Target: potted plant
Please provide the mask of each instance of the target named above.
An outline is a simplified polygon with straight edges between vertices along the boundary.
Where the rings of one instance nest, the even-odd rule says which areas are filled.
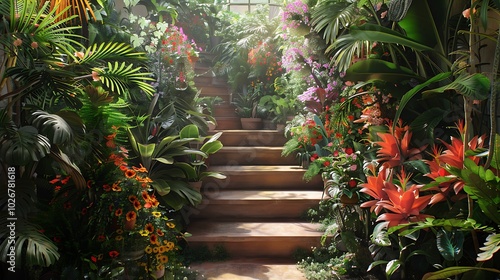
[[[258,86],[254,88],[248,87],[244,87],[242,92],[238,93],[234,99],[233,103],[236,107],[236,112],[240,117],[242,128],[245,129],[254,130],[261,129],[262,125],[262,118],[259,117],[259,108],[260,90]]]

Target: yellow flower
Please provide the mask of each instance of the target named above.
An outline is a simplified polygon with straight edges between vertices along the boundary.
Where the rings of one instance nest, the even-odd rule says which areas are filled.
[[[170,228],[175,228],[175,224],[170,222],[167,222],[166,225]]]
[[[153,214],[152,215],[157,218],[161,217],[161,212],[157,212],[155,211],[151,213]]]
[[[170,250],[174,249],[174,245],[175,246],[173,242],[167,242],[167,244],[166,245],[169,250]]]
[[[151,254],[153,251],[152,247],[151,246],[147,246],[145,249],[145,251],[147,254]]]
[[[164,246],[160,246],[159,249],[159,253],[162,253],[160,254],[167,252],[167,247],[163,245]]]
[[[153,249],[153,253],[157,254],[159,252],[159,248],[158,247],[154,247]]]
[[[168,256],[166,256],[162,255],[160,258],[160,262],[163,264],[167,263],[168,261]]]
[[[121,241],[123,238],[123,236],[121,235],[119,235],[115,237],[116,242],[117,241]]]
[[[121,229],[117,229],[116,232],[118,234],[123,234],[123,230]]]
[[[139,233],[141,236],[148,236],[149,234],[150,233],[146,230],[140,230]]]

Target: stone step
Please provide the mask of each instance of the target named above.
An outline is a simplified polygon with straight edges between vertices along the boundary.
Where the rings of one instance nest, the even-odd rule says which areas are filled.
[[[234,129],[224,130],[222,136],[218,139],[226,146],[266,146],[281,147],[285,144],[287,140],[284,136],[282,132],[275,130],[248,130]],[[217,130],[222,130],[219,125],[221,120],[217,119],[218,125]]]
[[[280,258],[292,258],[294,252],[299,248],[310,250],[311,247],[320,246],[320,240],[322,235],[319,224],[315,224],[298,222],[220,222],[210,220],[206,221],[200,221],[193,224],[186,230],[193,235],[187,239],[189,245],[193,248],[203,245],[213,249],[216,246],[221,246],[226,250],[230,257],[257,257]]]
[[[227,178],[223,180],[213,180],[207,179],[204,183],[204,188],[218,189],[259,190],[322,190],[323,186],[322,180],[319,175],[315,177],[309,182],[303,181],[304,169],[297,165],[245,165],[241,166],[238,164],[243,164],[243,161],[228,161],[227,165],[221,166],[210,165],[209,170],[223,173]]]
[[[203,279],[208,280],[292,280],[307,280],[303,273],[299,269],[295,261],[292,261],[288,259],[264,258],[245,258],[243,259],[235,259],[222,262],[210,262],[194,263],[190,265],[190,268],[199,273],[199,280]]]
[[[225,131],[230,130],[240,130],[242,129],[241,124],[240,117],[216,117],[217,125],[216,129],[220,131],[221,130]]]
[[[210,165],[225,165],[229,162],[233,163],[235,162],[239,162],[244,165],[252,164],[253,165],[293,165],[298,164],[297,158],[292,156],[284,157],[281,155],[282,149],[281,147],[273,147],[265,146],[261,147],[235,146],[225,146],[216,153],[210,156],[209,161]]]
[[[214,107],[214,112],[213,116],[217,118],[222,117],[239,117],[236,112],[236,107],[228,103],[223,103],[225,104],[218,105]]]
[[[258,218],[268,219],[270,218],[295,219],[299,217],[303,217],[307,210],[318,206],[323,194],[323,191],[261,191],[251,190],[247,191],[237,190],[223,190],[217,191],[215,190],[205,189],[203,203],[196,208],[201,211],[193,219],[212,219],[215,217],[219,220],[251,219]]]

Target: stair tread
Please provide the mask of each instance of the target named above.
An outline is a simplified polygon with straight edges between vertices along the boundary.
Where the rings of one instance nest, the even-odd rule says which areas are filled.
[[[278,151],[282,151],[283,149],[283,147],[266,146],[225,146],[218,152],[224,151],[228,152],[241,151],[263,150]]]
[[[258,201],[281,200],[321,200],[323,193],[322,191],[305,191],[300,190],[286,191],[256,190],[222,190],[215,196],[210,196],[211,203],[214,203],[214,200],[221,201],[238,201],[243,203],[243,201]]]
[[[216,170],[222,172],[243,172],[247,173],[252,172],[293,172],[302,173],[306,170],[297,165],[213,165],[209,167],[212,170]]]
[[[196,226],[189,229],[187,231],[193,235],[187,241],[212,241],[215,239],[219,241],[225,240],[238,239],[242,242],[249,238],[281,238],[292,237],[320,237],[323,233],[319,230],[322,225],[302,222],[226,222],[204,221],[196,222]]]

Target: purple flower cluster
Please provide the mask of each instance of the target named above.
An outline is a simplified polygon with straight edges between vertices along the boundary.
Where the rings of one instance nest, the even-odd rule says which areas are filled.
[[[289,3],[285,8],[282,14],[283,29],[292,28],[296,28],[302,24],[302,23],[307,24],[309,23],[309,6],[300,0],[296,0],[296,1]]]

